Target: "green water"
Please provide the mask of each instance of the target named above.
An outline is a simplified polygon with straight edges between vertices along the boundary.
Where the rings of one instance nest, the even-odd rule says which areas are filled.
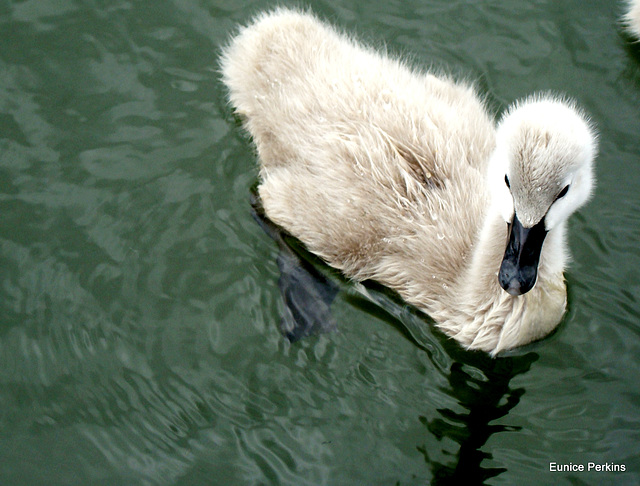
[[[640,54],[624,39],[617,21],[623,5],[609,0],[384,1],[348,0],[310,2],[316,12],[364,38],[424,64],[447,65],[455,72],[477,79],[497,110],[534,91],[557,90],[576,98],[599,126],[598,188],[593,202],[570,221],[573,261],[568,273],[570,311],[558,333],[511,357],[492,360],[481,354],[467,353],[428,328],[417,334],[420,317],[392,301],[370,302],[344,283],[331,309],[339,330],[291,345],[277,331],[283,308],[278,288],[277,247],[250,216],[249,190],[256,181],[255,153],[227,105],[216,69],[218,53],[237,23],[274,4],[266,1],[175,0],[171,1],[30,0],[0,5],[0,485],[275,484],[291,485],[558,484],[563,485],[640,484],[640,200]],[[626,472],[550,472],[550,464],[622,464]]]

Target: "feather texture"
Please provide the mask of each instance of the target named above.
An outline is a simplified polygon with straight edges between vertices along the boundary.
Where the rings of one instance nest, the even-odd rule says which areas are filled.
[[[365,46],[306,12],[279,9],[259,16],[250,26],[241,29],[224,52],[221,60],[223,79],[229,90],[230,100],[254,140],[260,161],[260,195],[267,217],[299,239],[316,255],[355,280],[374,279],[394,289],[404,300],[429,314],[446,333],[467,347],[494,353],[542,338],[558,324],[565,310],[566,292],[562,273],[565,261],[564,225],[559,221],[545,242],[536,287],[525,295],[513,297],[501,289],[497,277],[507,238],[507,225],[515,208],[512,196],[504,193],[504,174],[521,162],[510,161],[514,143],[529,143],[540,161],[556,156],[570,145],[591,144],[592,150],[586,157],[594,158],[595,148],[592,131],[583,117],[570,103],[551,97],[530,98],[523,106],[547,103],[527,129],[513,134],[506,130],[499,131],[473,86],[438,73],[423,72]],[[566,155],[567,166],[536,167],[529,171],[543,178],[551,167],[564,177],[585,165],[580,151]],[[538,123],[541,111],[552,117],[558,111],[577,134]],[[536,151],[531,137],[550,137],[554,142]],[[544,184],[556,191],[560,181],[554,172]],[[528,181],[513,170],[515,183],[524,188]],[[504,131],[506,147],[496,147],[496,141]],[[525,166],[530,157],[525,149],[519,151]],[[504,119],[517,118],[518,106]]]

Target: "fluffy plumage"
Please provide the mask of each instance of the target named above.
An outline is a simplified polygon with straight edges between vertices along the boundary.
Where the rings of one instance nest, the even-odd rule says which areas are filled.
[[[240,31],[223,53],[221,65],[231,102],[255,141],[260,161],[260,194],[267,217],[304,242],[308,249],[354,280],[374,279],[394,289],[403,299],[428,313],[441,329],[467,347],[495,353],[539,339],[555,328],[564,313],[566,300],[563,272],[565,264],[564,220],[591,194],[592,162],[596,150],[594,135],[583,115],[570,103],[553,97],[532,97],[510,109],[497,128],[471,85],[420,71],[365,46],[305,13],[281,9],[261,16]],[[516,298],[501,288],[497,277],[514,211],[523,215],[525,226],[545,219],[549,232],[544,244],[535,288]],[[569,183],[571,188],[558,207],[557,193]],[[508,176],[513,195],[504,181]]]
[[[627,5],[627,10],[625,14],[622,19],[625,26],[629,33],[637,39],[640,39],[640,0],[628,0]]]

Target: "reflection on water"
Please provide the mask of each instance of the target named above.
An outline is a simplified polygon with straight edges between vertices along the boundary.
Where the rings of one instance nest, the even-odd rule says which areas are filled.
[[[427,432],[427,440],[416,446],[416,450],[420,452],[432,473],[431,484],[482,484],[487,480],[508,471],[505,467],[491,466],[492,454],[483,449],[493,435],[520,431],[522,426],[496,423],[518,405],[526,390],[522,387],[515,388],[510,384],[515,377],[526,374],[540,357],[535,352],[515,351],[509,356],[493,359],[484,353],[463,351],[455,343],[439,333],[428,335],[422,329],[427,317],[404,305],[387,291],[373,284],[356,290],[355,296],[351,296],[352,304],[385,320],[402,332],[429,357],[430,364],[438,369],[445,380],[436,388],[447,397],[445,407],[436,407],[426,415],[419,415],[418,420]]]
[[[430,420],[423,416],[419,418],[432,436],[441,442],[446,438],[456,443],[460,448],[454,452],[454,460],[440,462],[436,459],[430,457],[430,448],[426,445],[418,448],[433,472],[433,484],[482,484],[486,480],[506,472],[507,468],[486,466],[486,462],[494,457],[482,449],[493,434],[521,430],[518,426],[497,425],[492,423],[508,414],[519,402],[525,392],[524,388],[511,389],[509,385],[512,378],[529,370],[537,355],[531,353],[521,358],[502,358],[492,361],[485,360],[483,368],[476,368],[456,362],[452,364],[448,378],[451,392],[463,408],[464,412],[457,412],[450,409],[438,409],[440,417]]]
[[[251,217],[249,190],[256,181],[255,154],[228,107],[216,68],[219,48],[237,24],[270,4],[263,1],[224,2],[168,1],[26,0],[0,6],[0,280],[0,483],[5,484],[444,484],[458,482],[496,484],[565,484],[638,483],[640,461],[637,457],[640,361],[638,224],[640,209],[637,196],[640,70],[637,53],[616,30],[616,2],[398,2],[312,1],[314,10],[394,52],[410,52],[419,64],[451,64],[454,70],[477,78],[498,106],[536,90],[557,89],[577,98],[599,126],[601,143],[596,200],[570,222],[574,261],[568,273],[570,311],[557,334],[525,351],[493,360],[480,353],[466,353],[426,324],[428,320],[374,285],[352,285],[320,265],[333,302],[321,309],[337,330],[289,343],[277,329],[286,308],[280,294],[278,247]],[[551,462],[623,462],[626,474],[548,474]]]

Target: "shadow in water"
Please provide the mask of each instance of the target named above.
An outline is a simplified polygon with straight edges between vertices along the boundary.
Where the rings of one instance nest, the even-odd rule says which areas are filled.
[[[626,63],[625,67],[622,72],[623,78],[638,90],[640,91],[640,41],[631,36],[626,30],[621,30],[619,33],[620,44],[622,48],[631,62]]]
[[[628,55],[633,58],[636,62],[640,63],[640,41],[624,28],[620,27],[618,31],[619,37],[621,41],[624,45],[625,51],[626,49]]]
[[[459,350],[465,356],[455,356],[456,352],[451,353],[453,360],[447,377],[451,388],[445,391],[456,399],[465,412],[455,412],[449,409],[438,409],[439,417],[429,420],[425,416],[419,419],[430,433],[440,442],[446,437],[459,445],[459,449],[446,464],[430,456],[428,446],[419,446],[418,450],[423,454],[434,475],[433,484],[441,485],[458,484],[482,484],[487,480],[507,471],[503,468],[482,466],[483,461],[492,459],[492,455],[482,449],[492,435],[498,433],[519,430],[519,427],[495,424],[495,421],[507,415],[518,403],[525,392],[523,388],[512,389],[509,384],[515,376],[526,373],[538,358],[537,354],[531,352],[521,356],[493,359],[481,353],[471,353]]]

